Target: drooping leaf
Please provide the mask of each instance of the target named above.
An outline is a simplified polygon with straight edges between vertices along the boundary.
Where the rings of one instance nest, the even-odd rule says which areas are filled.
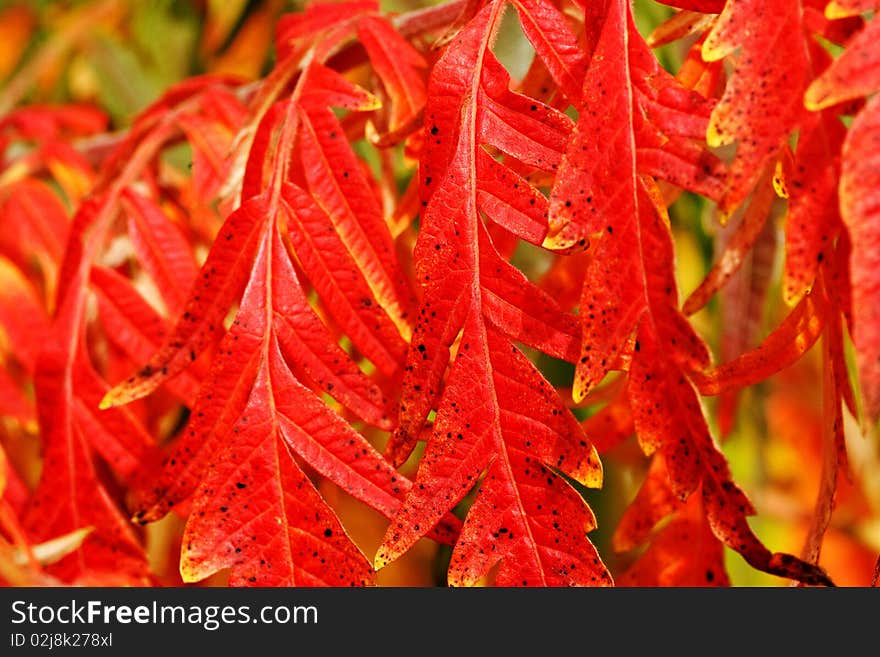
[[[140,263],[151,277],[161,293],[171,314],[177,314],[181,311],[198,269],[187,241],[177,226],[163,214],[161,209],[145,197],[132,190],[126,190],[123,196],[123,203],[128,215],[128,232]]]
[[[737,143],[736,156],[730,168],[728,188],[721,202],[723,211],[730,212],[746,197],[766,163],[773,158],[788,136],[796,128],[804,113],[802,94],[807,84],[808,57],[802,33],[800,1],[729,0],[703,44],[702,55],[708,61],[720,60],[739,49],[734,71],[726,86],[723,97],[713,112],[706,139],[712,147]],[[786,53],[785,57],[776,56],[780,52]]]
[[[90,273],[90,281],[98,298],[99,314],[109,340],[124,352],[135,363],[146,361],[160,347],[170,328],[167,322],[144,300],[127,279],[112,270],[96,267]],[[192,403],[198,390],[198,379],[187,370],[167,381],[166,386],[188,405]]]
[[[805,119],[798,141],[793,174],[789,183],[789,208],[786,220],[786,250],[784,294],[787,303],[796,302],[804,292],[810,288],[815,280],[820,263],[829,255],[841,226],[837,185],[840,173],[840,152],[846,132],[838,118],[824,112]]]
[[[877,20],[872,20],[852,39],[848,42],[845,50],[822,75],[812,82],[804,97],[804,102],[808,108],[815,111],[835,105],[844,101],[865,96],[880,88],[880,52],[876,45],[880,32],[880,25]]]
[[[769,170],[757,184],[746,210],[742,213],[735,232],[725,245],[722,253],[716,257],[716,262],[701,283],[683,303],[682,312],[689,316],[704,306],[709,300],[740,268],[744,260],[752,250],[768,219],[775,197],[770,181]]]
[[[375,70],[381,81],[391,104],[388,121],[388,131],[394,133],[411,124],[423,109],[425,100],[425,86],[419,71],[427,66],[425,58],[385,20],[374,16],[367,16],[359,21],[357,25],[358,38],[366,50]]]
[[[637,174],[636,122],[626,108],[632,107],[633,94],[627,61],[619,55],[626,50],[628,3],[609,1],[602,32],[586,77],[584,107],[552,193],[565,209],[555,218],[561,225],[560,234],[590,235],[592,256],[587,265],[580,306],[583,331],[581,357],[577,363],[573,396],[580,401],[611,370],[629,366],[628,395],[636,434],[645,454],[662,453],[666,464],[670,489],[682,501],[701,489],[708,522],[717,538],[736,550],[756,568],[813,582],[828,581],[824,572],[789,555],[772,554],[752,533],[745,518],[755,512],[731,478],[725,457],[714,444],[690,377],[697,377],[709,364],[708,349],[679,312],[669,221],[655,183]],[[619,97],[603,100],[606,83]],[[597,139],[598,133],[608,134],[610,125],[615,127],[607,139]],[[597,154],[603,164],[596,166]]]
[[[256,204],[244,205],[227,219],[197,277],[183,313],[161,347],[138,372],[121,385],[110,391],[101,404],[103,409],[123,404],[148,394],[166,380],[187,368],[211,342],[216,341],[224,330],[223,321],[232,302],[243,290],[265,217],[255,214],[260,208]]]
[[[0,329],[8,344],[8,350],[28,371],[33,372],[39,352],[43,347],[49,327],[49,320],[32,284],[12,262],[0,256]]]
[[[721,362],[729,362],[753,348],[760,339],[768,294],[772,279],[778,244],[776,228],[772,221],[766,223],[746,261],[720,293],[722,330],[719,349]],[[739,391],[735,389],[721,392],[718,404],[718,424],[721,437],[725,437],[731,432],[735,421]],[[719,241],[724,244],[723,236]],[[728,223],[728,228],[735,228]]]
[[[545,0],[516,0],[512,3],[517,12],[524,33],[561,91],[573,104],[577,104],[586,67],[586,57],[565,17],[552,2]]]
[[[653,459],[649,472],[636,498],[624,515],[614,535],[614,548],[619,551],[628,551],[650,538],[649,547],[620,578],[618,584],[624,586],[727,586],[730,582],[724,563],[723,545],[712,532],[705,514],[701,497],[693,494],[685,503],[678,499],[669,488],[668,477],[662,456],[656,455]],[[669,515],[669,522],[650,536],[658,522]]]
[[[140,497],[137,516],[143,523],[159,518],[179,502],[193,496],[193,512],[188,523],[181,566],[186,580],[200,579],[223,567],[232,566],[235,584],[364,584],[369,578],[369,566],[294,460],[296,455],[352,495],[389,515],[395,511],[410,482],[393,470],[364,438],[293,376],[281,350],[296,356],[315,331],[326,330],[309,308],[302,292],[290,294],[299,284],[278,230],[279,208],[263,197],[255,197],[246,203],[246,214],[259,224],[259,247],[243,298],[232,325],[222,340],[196,404],[190,424],[160,475]],[[336,382],[348,377],[348,397],[357,400],[356,393],[380,396],[357,379],[343,351],[324,348],[335,360]],[[455,520],[443,519],[436,536],[455,532]],[[283,537],[260,529],[266,522],[286,528]],[[319,351],[313,357],[319,368],[327,358]],[[330,558],[341,550],[346,558]],[[267,488],[273,493],[268,499],[262,491]],[[336,539],[320,542],[321,535]]]
[[[302,169],[310,194],[296,194],[293,186],[286,188],[286,201],[293,210],[290,233],[302,260],[304,271],[323,298],[327,299],[328,310],[369,360],[390,377],[398,370],[405,351],[413,298],[407,287],[376,197],[344,136],[343,128],[327,107],[299,114]]]
[[[725,391],[752,385],[787,367],[800,358],[810,349],[821,334],[825,321],[825,313],[816,293],[807,293],[798,304],[776,328],[754,349],[739,356],[733,360],[704,371],[691,373],[701,395],[715,395]]]
[[[0,249],[6,256],[23,265],[33,258],[38,260],[43,270],[50,296],[54,286],[57,264],[61,257],[68,230],[67,213],[61,200],[46,183],[26,177],[4,190],[0,196],[0,209],[4,217],[4,229],[0,238]]]
[[[841,213],[851,240],[850,269],[852,304],[851,332],[856,348],[856,358],[864,406],[864,417],[868,424],[875,424],[880,414],[880,320],[877,298],[880,293],[880,260],[880,219],[880,155],[877,148],[880,143],[880,101],[875,95],[855,119],[844,142],[840,189]]]
[[[566,156],[590,164],[584,167],[584,178],[558,175],[551,193],[549,234],[543,245],[554,250],[585,249],[590,239],[606,230],[606,224],[599,224],[600,217],[617,212],[627,213],[627,194],[617,194],[616,182],[625,178],[627,186],[634,186],[637,174],[651,175],[713,198],[719,198],[722,192],[723,165],[702,144],[713,102],[686,88],[660,67],[634,25],[628,3],[607,0],[601,18],[602,30],[585,78],[579,108],[580,114],[576,130],[566,149]],[[625,158],[617,157],[624,151],[632,151]]]
[[[552,467],[591,487],[601,483],[601,466],[583,431],[551,387],[510,340],[515,338],[547,350],[546,339],[520,329],[539,300],[544,308],[541,318],[551,337],[560,323],[547,320],[564,316],[545,295],[509,266],[495,249],[478,212],[482,209],[492,221],[513,229],[522,225],[515,217],[540,202],[526,179],[486,155],[479,145],[486,142],[525,166],[549,172],[558,165],[569,120],[543,103],[511,91],[509,78],[489,49],[505,4],[499,0],[483,7],[447,46],[429,81],[426,115],[426,145],[421,162],[421,185],[427,204],[415,252],[418,277],[425,290],[405,368],[400,422],[387,451],[400,463],[410,453],[435,403],[438,413],[413,488],[392,521],[374,562],[378,568],[400,556],[475,486],[479,488],[453,552],[448,578],[451,585],[474,585],[498,563],[497,585],[610,584],[610,576],[584,534],[596,525],[591,511]],[[488,190],[480,172],[483,167],[494,169]],[[458,344],[450,367],[453,344],[460,331]],[[506,201],[485,205],[486,198]]]

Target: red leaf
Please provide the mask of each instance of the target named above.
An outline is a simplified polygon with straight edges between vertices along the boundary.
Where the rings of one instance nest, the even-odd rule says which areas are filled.
[[[648,475],[632,505],[628,508],[614,535],[614,546],[617,551],[628,551],[646,540],[657,523],[669,514],[673,517],[651,537],[649,547],[620,578],[617,584],[623,586],[726,586],[730,584],[725,567],[723,545],[712,532],[704,511],[701,497],[693,494],[685,503],[678,500],[668,488],[668,476],[662,457],[654,456]]]
[[[362,586],[373,580],[370,565],[346,535],[334,514],[296,463],[281,434],[272,399],[274,382],[269,371],[270,363],[262,361],[248,401],[232,427],[234,439],[219,447],[200,482],[201,494],[197,496],[183,538],[181,573],[185,582],[198,581],[223,568],[231,567],[230,586]],[[246,307],[247,297],[241,310],[246,314],[258,310]],[[275,346],[273,358],[281,358]]]
[[[725,362],[731,361],[752,348],[759,339],[762,327],[768,289],[771,284],[778,244],[775,225],[771,222],[766,222],[757,242],[741,267],[722,290],[720,295],[722,331],[720,345],[720,361]],[[718,420],[720,436],[727,436],[733,428],[739,391],[735,389],[721,393],[718,409]],[[723,233],[718,240],[724,249],[725,239]]]
[[[135,363],[145,362],[161,347],[170,327],[133,287],[129,281],[112,270],[96,267],[91,270],[90,280],[98,297],[100,317],[109,339],[116,345]],[[186,370],[167,381],[166,386],[189,406],[195,398],[199,385],[198,379]]]
[[[580,113],[576,129],[566,148],[565,156],[551,193],[549,234],[543,245],[556,250],[587,248],[590,241],[608,228],[604,217],[632,212],[629,193],[618,193],[619,183],[633,189],[638,173],[661,177],[677,185],[716,197],[720,195],[721,163],[695,140],[705,134],[711,103],[694,92],[685,88],[661,68],[633,25],[628,3],[617,0],[607,0],[598,42],[587,72],[579,105]],[[579,166],[579,177],[565,174],[569,166]]]
[[[540,326],[539,341],[547,350],[568,352],[572,343],[559,335],[565,315],[499,256],[479,216],[481,198],[535,198],[524,179],[495,167],[493,176],[480,178],[481,143],[487,143],[529,167],[549,171],[561,156],[568,119],[540,102],[509,91],[509,77],[489,50],[504,4],[492,2],[476,14],[447,47],[429,80],[426,145],[421,162],[422,197],[428,199],[415,252],[417,273],[425,291],[407,360],[403,382],[400,424],[387,449],[397,463],[405,459],[421,434],[430,410],[438,403],[433,429],[412,490],[391,523],[374,562],[378,568],[400,556],[476,485],[479,489],[454,550],[448,578],[453,585],[473,585],[499,563],[495,582],[502,585],[609,584],[611,578],[584,534],[596,525],[590,509],[551,468],[556,468],[585,485],[598,486],[602,477],[597,455],[571,414],[535,367],[510,343]],[[453,364],[449,367],[452,344],[462,331]],[[518,200],[505,202],[509,209],[528,207]],[[494,186],[481,196],[480,184],[487,180]],[[510,181],[506,194],[498,188],[506,175]]]
[[[869,424],[875,424],[880,414],[880,308],[877,303],[880,286],[880,181],[880,100],[874,96],[857,116],[851,127],[844,143],[840,190],[841,215],[849,233],[852,248],[850,259],[850,275],[852,283],[852,308],[851,331],[856,350],[856,359],[864,406],[864,419]]]
[[[733,235],[727,240],[721,253],[716,258],[716,262],[705,278],[682,305],[682,312],[687,315],[691,315],[703,307],[718,290],[722,288],[733,275],[738,272],[744,260],[753,249],[768,220],[775,196],[770,180],[769,171],[767,171],[758,183],[746,209],[743,213]]]
[[[0,119],[0,132],[4,133],[4,138],[19,140],[45,141],[60,140],[74,136],[83,136],[102,132],[107,126],[107,116],[97,108],[83,104],[73,104],[54,106],[34,104],[13,110]]]
[[[234,158],[229,157],[237,131],[246,120],[247,114],[245,106],[233,94],[222,89],[215,89],[209,94],[205,94],[197,112],[186,112],[178,116],[177,121],[183,130],[192,149],[193,157],[192,169],[193,173],[193,182],[197,196],[203,203],[211,202],[222,190],[222,186],[227,183],[235,163]]]
[[[49,322],[46,313],[31,284],[17,267],[8,260],[0,256],[0,326],[9,343],[9,351],[29,372],[33,372],[38,354],[45,345],[45,341],[49,328]]]
[[[81,354],[75,364],[73,379],[74,397],[73,416],[79,430],[88,442],[104,459],[126,485],[132,485],[138,478],[146,474],[146,464],[152,460],[153,440],[130,409],[122,408],[103,412],[98,410],[99,402],[110,388],[93,369],[85,354]]]
[[[375,71],[381,80],[386,93],[392,99],[388,123],[388,131],[394,133],[413,122],[423,109],[425,101],[425,87],[420,70],[428,66],[422,55],[385,20],[377,17],[367,16],[358,21],[357,28],[358,38],[365,48]]]
[[[842,334],[840,320],[837,318],[827,326],[823,339],[822,374],[822,460],[819,490],[813,515],[802,552],[804,559],[818,564],[823,538],[830,524],[837,490],[838,474],[842,468],[847,467],[842,408],[842,391],[849,383],[839,377],[846,377],[845,367],[839,370],[834,351],[842,350]]]
[[[276,44],[279,59],[284,59],[291,51],[291,44],[303,39],[316,37],[323,31],[364,14],[377,11],[378,3],[373,0],[361,0],[335,3],[314,3],[309,5],[304,12],[287,14],[280,19],[277,27]]]
[[[232,214],[223,225],[200,272],[186,305],[186,310],[160,348],[138,373],[111,390],[101,403],[102,409],[124,404],[148,394],[170,377],[182,371],[191,364],[212,340],[218,339],[223,330],[223,321],[233,300],[241,291],[245,283],[265,220],[265,205],[257,201],[248,201]]]
[[[412,292],[408,289],[377,199],[344,135],[342,127],[329,109],[299,113],[302,167],[313,201],[322,209],[320,213],[342,243],[341,247],[324,255],[329,258],[333,254],[342,261],[342,269],[330,278],[350,277],[345,270],[354,269],[364,279],[369,291],[356,300],[357,314],[362,312],[381,327],[375,331],[385,335],[384,342],[392,357],[373,362],[379,367],[391,373],[398,367],[405,348],[404,340],[409,336],[408,320],[414,303]],[[292,235],[294,239],[322,240],[327,228],[319,232],[308,232],[301,237]],[[378,308],[373,309],[360,302],[363,298],[376,300]],[[288,193],[288,204],[295,208],[303,204],[300,200],[294,205]]]
[[[846,132],[838,118],[824,112],[811,116],[805,121],[798,140],[794,172],[788,184],[789,194],[789,208],[786,220],[786,250],[784,296],[788,303],[794,303],[813,285],[821,262],[829,255],[841,226],[837,188],[840,172],[840,152]]]
[[[553,4],[547,0],[513,0],[524,33],[545,65],[562,92],[572,104],[577,104],[581,90],[583,78],[586,68],[586,59],[574,33],[562,12]]]
[[[353,111],[367,111],[378,109],[381,105],[381,101],[367,91],[353,83],[332,69],[313,61],[309,65],[303,73],[304,79],[300,86],[300,102],[303,106],[323,109],[329,106],[342,108]]]
[[[459,350],[451,369],[430,440],[411,493],[392,522],[375,560],[378,569],[404,552],[424,533],[422,527],[433,525],[478,483],[478,492],[454,551],[448,577],[451,585],[473,585],[500,561],[495,583],[500,586],[577,584],[584,585],[610,584],[612,580],[584,535],[596,526],[593,514],[580,498],[551,468],[558,468],[584,485],[597,486],[602,482],[598,459],[583,437],[578,424],[527,359],[502,336],[487,328],[473,310],[466,319]],[[475,376],[479,372],[491,373],[491,379]]]
[[[22,260],[29,258],[33,252],[47,254],[48,264],[54,265],[61,257],[67,236],[68,224],[67,214],[60,198],[48,185],[40,181],[27,178],[12,185],[5,191],[2,208],[5,219],[5,229],[0,239],[3,250]]]
[[[736,157],[731,165],[728,190],[721,202],[722,211],[732,212],[748,194],[767,162],[771,160],[803,117],[802,93],[807,83],[808,58],[801,27],[801,10],[799,0],[782,0],[771,2],[760,0],[728,0],[712,30],[708,35],[702,49],[704,59],[711,61],[719,60],[740,48],[734,71],[728,82],[721,100],[713,112],[707,135],[708,144],[715,147],[738,142]],[[787,53],[785,57],[776,56],[781,52]]]
[[[825,323],[824,313],[815,293],[807,293],[793,310],[771,334],[755,349],[739,356],[734,360],[717,366],[704,372],[693,372],[690,374],[702,395],[713,395],[754,384],[789,366],[803,356],[817,340]]]
[[[805,105],[812,110],[818,110],[835,105],[844,101],[865,96],[880,89],[880,50],[877,46],[877,41],[880,36],[880,21],[872,20],[854,37],[848,42],[845,50],[810,86],[804,97]]]
[[[360,584],[370,579],[369,565],[344,533],[334,515],[293,460],[294,453],[346,491],[389,516],[396,510],[410,483],[391,468],[371,446],[318,397],[295,379],[281,353],[276,334],[277,325],[290,337],[290,319],[279,314],[290,309],[308,320],[306,308],[290,308],[290,302],[306,302],[302,293],[290,294],[297,281],[274,219],[269,219],[261,231],[259,248],[239,310],[223,341],[195,406],[190,425],[161,474],[139,500],[137,518],[143,522],[159,518],[179,502],[193,496],[194,503],[184,539],[182,570],[187,581],[200,579],[223,567],[233,567],[233,584],[317,585]],[[447,537],[456,531],[456,520],[442,517],[434,536]],[[275,217],[270,201],[258,196],[247,203],[262,208],[264,216]],[[265,530],[266,523],[285,529],[281,535]],[[306,324],[301,330],[306,336],[315,330]],[[348,358],[339,350],[336,358]]]
[[[722,490],[734,501],[745,498],[730,478],[724,457],[715,447],[689,376],[697,377],[709,363],[708,350],[679,312],[669,223],[659,192],[650,180],[637,177],[636,128],[630,111],[635,97],[627,60],[620,55],[627,51],[625,26],[629,6],[616,1],[607,5],[609,11],[585,81],[584,107],[552,193],[563,209],[555,219],[568,240],[589,235],[592,255],[585,274],[580,314],[583,326],[583,344],[575,375],[573,398],[580,401],[612,368],[624,366],[622,357],[630,352],[628,389],[630,406],[637,437],[647,455],[659,450],[665,458],[671,491],[683,501],[702,485],[707,514],[713,533],[757,567],[783,576],[795,571],[803,580],[824,581],[825,573],[790,556],[773,557],[749,530],[745,518],[751,511],[748,503],[738,503],[732,511],[707,499],[706,488]],[[606,98],[613,91],[618,98]]]

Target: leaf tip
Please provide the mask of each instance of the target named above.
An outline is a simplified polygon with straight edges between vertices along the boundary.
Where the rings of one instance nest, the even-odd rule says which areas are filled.
[[[845,7],[841,7],[839,3],[835,0],[831,0],[825,8],[824,13],[827,20],[836,20],[846,18],[858,14],[858,10],[846,9]]]
[[[584,486],[591,489],[602,489],[604,481],[604,469],[601,461],[594,447],[590,445],[591,455],[585,462],[584,466],[580,471],[576,473],[576,480]]]
[[[364,94],[364,99],[358,108],[358,110],[366,112],[380,110],[383,106],[382,100],[373,94],[365,91]]]
[[[373,570],[378,571],[382,569],[392,561],[385,550],[380,549],[375,556],[373,562]]]
[[[717,128],[717,123],[714,114],[707,128],[706,139],[707,145],[712,148],[716,148],[727,145],[730,141],[730,138]]]
[[[98,406],[99,410],[106,410],[111,408],[116,405],[115,399],[116,395],[115,394],[116,388],[109,391],[101,400]]]
[[[714,42],[718,40],[712,38],[716,35],[712,31],[700,48],[700,53],[704,62],[711,63],[723,59],[728,53],[728,49],[719,44],[717,46]]]
[[[803,102],[806,109],[813,112],[820,111],[833,104],[833,100],[831,99],[821,83],[823,78],[818,78],[809,86],[804,94]]]

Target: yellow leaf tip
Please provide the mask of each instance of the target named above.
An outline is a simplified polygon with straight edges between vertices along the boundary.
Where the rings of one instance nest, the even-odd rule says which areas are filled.
[[[826,7],[824,11],[825,17],[829,20],[836,20],[851,17],[849,16],[858,15],[858,12],[841,7],[839,3],[834,0],[831,0]]]
[[[390,561],[384,551],[380,551],[375,555],[373,562],[373,567],[376,572],[384,568]]]
[[[706,140],[708,147],[717,148],[728,144],[730,142],[722,132],[718,131],[715,121],[711,121],[708,127],[706,135]]]
[[[115,406],[115,389],[110,391],[103,397],[98,406],[99,410],[106,410]]]

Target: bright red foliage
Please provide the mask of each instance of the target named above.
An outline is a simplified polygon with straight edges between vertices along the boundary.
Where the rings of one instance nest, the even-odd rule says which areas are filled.
[[[818,559],[847,466],[846,411],[875,433],[880,405],[880,96],[880,21],[867,15],[874,1],[736,0],[663,2],[681,11],[647,41],[639,34],[629,0],[458,0],[392,17],[369,1],[312,4],[277,23],[274,67],[255,83],[207,74],[172,87],[123,131],[106,136],[107,117],[88,106],[21,106],[0,119],[0,409],[0,554],[18,555],[0,570],[0,581],[17,584],[143,585],[203,581],[225,571],[231,586],[361,586],[425,538],[450,546],[449,585],[729,585],[725,545],[758,570],[806,584],[832,584]],[[800,557],[767,549],[747,520],[757,512],[711,431],[732,432],[740,392],[811,362],[808,351],[821,340],[819,437],[820,484]],[[682,227],[674,202],[701,197],[727,223],[716,242],[715,264],[682,304],[675,256]],[[645,478],[609,541],[622,560],[602,553],[588,536],[598,525],[583,489],[603,487],[603,462],[621,456]],[[367,554],[338,511],[337,489],[390,520],[376,554]],[[516,22],[535,56],[520,80],[508,70],[498,39],[505,21]],[[153,571],[157,522],[170,515],[181,521],[172,546],[181,578]],[[718,297],[723,308],[718,362],[691,316]],[[689,39],[681,71],[668,72],[648,45]],[[14,435],[39,435],[41,465],[27,469]],[[780,297],[790,305],[772,330],[761,331],[765,300]],[[784,227],[784,272],[780,290],[772,282],[778,223]],[[73,543],[52,559],[37,559],[35,546],[66,535]],[[177,169],[168,154],[183,143],[191,157],[191,172]],[[847,337],[852,339],[856,391],[849,387]],[[520,250],[534,254],[540,273],[521,267]],[[835,61],[818,39],[846,46]]]

